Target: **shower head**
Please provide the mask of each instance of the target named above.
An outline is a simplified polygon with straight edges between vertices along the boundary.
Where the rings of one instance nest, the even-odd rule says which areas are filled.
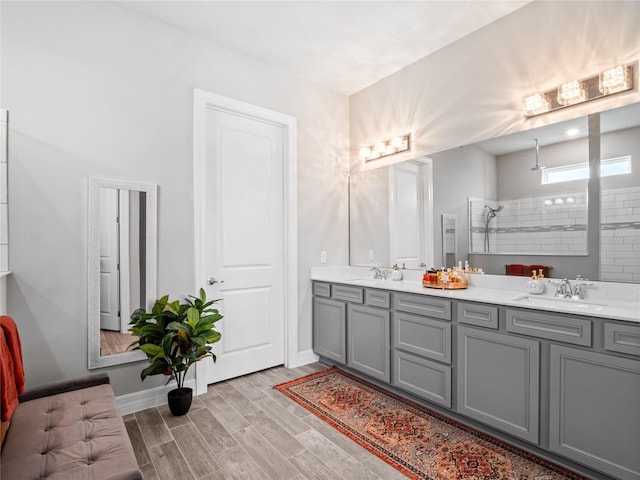
[[[492,207],[488,205],[485,205],[484,208],[488,210],[487,214],[486,215],[486,220],[487,226],[491,219],[496,217],[498,212],[499,212],[504,208],[501,204],[495,208]]]
[[[535,157],[536,159],[535,166],[530,169],[532,171],[539,171],[545,169],[546,167],[539,164],[539,149],[538,140],[536,137],[535,142]]]
[[[484,208],[489,210],[490,214],[494,215],[495,217],[495,214],[503,210],[504,206],[500,205],[499,205],[495,208],[492,207],[488,205],[485,205]]]

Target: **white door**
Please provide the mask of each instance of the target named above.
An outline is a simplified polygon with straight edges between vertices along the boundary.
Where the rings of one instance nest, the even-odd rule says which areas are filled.
[[[400,268],[404,264],[407,268],[416,269],[425,264],[431,265],[433,261],[433,228],[431,190],[431,161],[425,157],[414,162],[405,162],[391,167],[389,180],[390,184],[389,214],[390,224],[390,260],[392,264],[397,263]]]
[[[106,188],[100,188],[100,329],[121,331],[119,308],[120,304],[119,295],[119,231],[118,224],[119,200],[118,189]]]
[[[284,150],[284,127],[268,122],[207,107],[205,123],[206,137],[203,191],[199,196],[204,200],[201,209],[203,222],[202,237],[203,273],[221,283],[205,285],[205,279],[200,279],[210,299],[221,298],[218,307],[224,317],[217,325],[222,334],[222,340],[213,348],[218,358],[215,365],[205,359],[207,384],[282,364],[284,360],[284,205],[283,174]]]

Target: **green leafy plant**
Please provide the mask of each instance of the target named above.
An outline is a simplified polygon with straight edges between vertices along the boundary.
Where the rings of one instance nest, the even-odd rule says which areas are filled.
[[[141,371],[142,381],[148,376],[161,374],[169,376],[168,383],[172,380],[176,381],[178,389],[183,389],[186,373],[192,364],[209,356],[215,362],[216,358],[212,351],[212,345],[220,340],[221,334],[215,330],[215,323],[223,317],[218,310],[211,306],[219,300],[207,301],[205,291],[201,287],[199,297],[189,296],[182,304],[178,300],[171,302],[168,295],[156,300],[150,312],[142,308],[135,310],[131,316],[129,331],[139,339],[130,345],[141,350],[147,355],[150,364]]]

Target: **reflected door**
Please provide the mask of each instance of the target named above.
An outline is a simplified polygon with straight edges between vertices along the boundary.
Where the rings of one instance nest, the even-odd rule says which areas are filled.
[[[216,283],[207,287],[207,298],[221,298],[218,307],[225,318],[218,323],[223,339],[213,347],[217,357],[216,365],[207,361],[207,384],[278,365],[284,364],[284,300],[283,141],[283,128],[263,121],[209,108],[206,114],[206,177],[203,208],[204,228],[204,270],[209,276],[225,283]]]
[[[120,331],[121,327],[120,323],[119,274],[119,227],[118,223],[119,195],[117,189],[101,188],[100,193],[100,328],[104,330]]]
[[[402,163],[391,168],[390,175],[390,203],[389,207],[390,227],[390,261],[399,265],[405,264],[407,268],[420,268],[420,264],[428,261],[426,253],[427,249],[425,233],[427,203],[429,199],[425,197],[425,190],[426,182],[424,169],[421,165],[410,163]]]

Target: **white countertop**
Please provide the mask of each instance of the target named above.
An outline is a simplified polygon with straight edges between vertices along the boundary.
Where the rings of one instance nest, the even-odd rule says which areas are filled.
[[[525,277],[511,277],[496,275],[469,275],[469,288],[457,290],[443,290],[424,287],[421,282],[421,273],[417,271],[403,271],[404,277],[403,281],[383,280],[373,280],[373,274],[365,267],[326,267],[312,269],[311,276],[312,280],[426,295],[445,298],[478,302],[553,312],[577,314],[585,316],[620,320],[640,323],[640,285],[605,282],[594,282],[593,287],[587,287],[584,300],[556,299],[552,296],[553,286],[547,283],[546,290],[543,295],[534,295],[527,291],[526,285],[529,280]]]

